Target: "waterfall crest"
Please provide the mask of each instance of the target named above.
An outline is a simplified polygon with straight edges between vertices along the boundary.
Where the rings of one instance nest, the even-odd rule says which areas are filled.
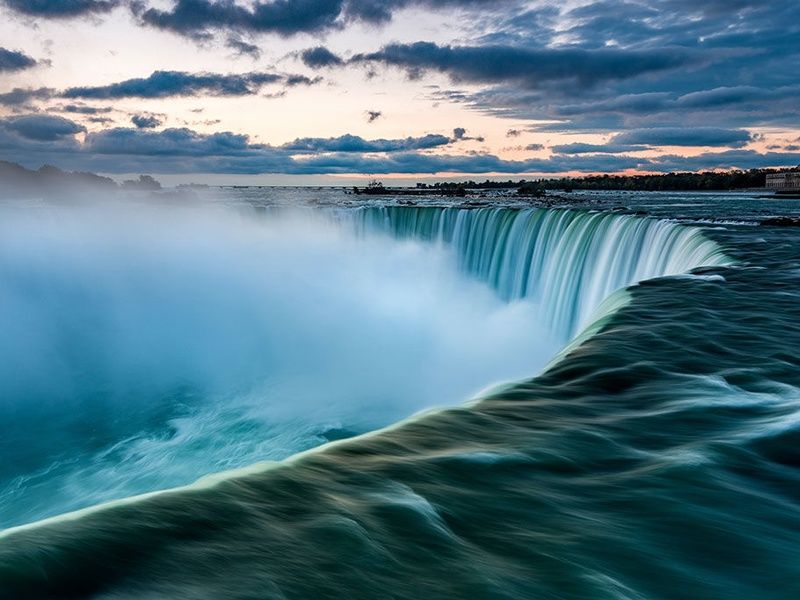
[[[544,319],[565,343],[588,325],[596,308],[616,290],[646,279],[682,273],[698,267],[729,264],[730,260],[716,243],[706,238],[699,228],[684,226],[674,222],[620,214],[537,208],[517,210],[502,208],[369,207],[355,211],[355,224],[362,234],[377,231],[387,232],[399,238],[412,238],[450,245],[455,251],[462,269],[489,284],[506,300],[531,299],[545,312]]]

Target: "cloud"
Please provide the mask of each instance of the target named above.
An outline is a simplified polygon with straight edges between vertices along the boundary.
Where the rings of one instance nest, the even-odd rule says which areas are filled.
[[[531,69],[532,82],[499,69],[496,76],[485,77],[477,49],[475,65],[463,69],[456,57],[436,47],[426,53],[401,44],[397,52],[379,51],[374,58],[407,70],[413,76],[430,71],[448,73],[454,81],[483,84],[479,89],[436,91],[435,99],[461,103],[470,108],[506,118],[554,121],[539,128],[543,131],[611,132],[652,127],[717,127],[725,129],[763,127],[800,128],[800,113],[796,109],[800,88],[796,66],[800,60],[800,29],[796,0],[713,2],[692,2],[688,0],[593,0],[577,3],[530,3],[532,8],[511,13],[503,20],[494,22],[485,35],[473,37],[472,47],[518,48],[520,54],[555,52],[543,64],[564,66],[564,80],[541,78],[537,66]],[[558,52],[586,53],[601,58],[585,60],[587,70],[598,66],[600,75],[605,77],[605,64],[629,60],[637,67],[636,57],[677,56],[684,61],[679,67],[628,73],[625,77],[601,79],[602,85],[584,86],[575,93],[582,80],[570,81],[571,66]]]
[[[344,60],[323,46],[307,49],[300,53],[302,62],[307,66],[314,69],[327,67],[340,66],[344,64]]]
[[[512,128],[513,129],[508,129],[506,133],[506,137],[519,137],[523,133],[521,130]]]
[[[69,18],[93,14],[108,12],[121,2],[117,0],[0,0],[0,2],[15,11],[30,16],[46,18]]]
[[[0,47],[0,72],[12,72],[27,69],[37,65],[37,61],[23,52],[10,50]]]
[[[330,28],[343,11],[345,3],[341,0],[281,0],[266,2],[255,2],[250,8],[231,1],[219,2],[208,0],[176,0],[171,9],[146,8],[140,12],[139,17],[144,24],[193,37],[207,37],[209,30],[227,29],[265,33],[275,33],[286,36],[304,32],[311,32]]]
[[[632,130],[613,136],[610,141],[612,145],[617,144],[660,146],[730,146],[737,147],[745,145],[751,141],[751,135],[748,131],[740,129],[728,129],[709,127],[694,127],[690,128],[670,127],[650,128]]]
[[[57,108],[63,112],[78,114],[92,115],[108,113],[112,112],[114,109],[110,107],[98,107],[81,104],[68,104]]]
[[[89,87],[72,87],[63,92],[63,97],[70,98],[112,99],[132,97],[145,98],[160,98],[176,96],[197,96],[201,95],[222,96],[240,96],[257,94],[262,86],[273,83],[288,81],[290,77],[272,73],[253,72],[238,74],[192,73],[177,71],[155,71],[149,77],[131,79],[103,86]]]
[[[637,152],[647,150],[649,146],[641,145],[607,144],[571,143],[572,144],[557,145],[550,147],[553,152],[559,154],[588,154],[593,153],[616,154],[631,152]]]
[[[484,142],[485,138],[481,136],[472,137],[466,136],[467,130],[462,127],[456,127],[453,131],[453,137],[455,141],[473,141]]]
[[[55,141],[73,136],[78,133],[86,131],[84,127],[72,121],[62,117],[56,116],[34,114],[2,119],[0,123],[6,131],[12,132],[23,139],[44,142]]]
[[[365,153],[381,153],[428,149],[444,146],[449,144],[453,141],[445,135],[429,134],[419,137],[410,137],[399,139],[384,139],[366,140],[362,137],[349,134],[333,138],[301,138],[280,147],[291,152],[304,153],[333,152],[348,153],[354,152]]]
[[[532,143],[527,145],[526,145],[524,149],[528,151],[540,151],[544,149],[546,147],[542,144],[538,143]]]
[[[151,115],[135,115],[131,117],[131,121],[137,128],[142,129],[150,129],[158,127],[162,124],[162,120],[158,117],[154,115],[150,114]]]
[[[136,5],[135,10],[141,22],[150,26],[201,39],[206,38],[214,31],[226,30],[276,34],[282,36],[290,36],[302,33],[318,33],[342,27],[353,22],[361,22],[375,25],[389,22],[396,11],[411,7],[420,7],[433,10],[458,8],[467,9],[475,8],[501,10],[518,5],[520,0],[494,0],[491,4],[483,0],[259,0],[246,4],[228,0],[175,0],[170,8],[164,9],[149,7],[143,4]]]
[[[770,103],[786,99],[796,99],[800,92],[800,85],[783,86],[774,88],[766,88],[747,85],[739,86],[722,86],[710,89],[693,92],[682,95],[676,99],[675,106],[684,109],[714,109],[739,105],[747,106],[756,103]]]
[[[374,122],[381,117],[382,117],[383,113],[380,111],[373,110],[369,110],[368,112],[367,110],[367,117],[368,123],[372,123]]]
[[[13,88],[10,92],[0,93],[0,105],[13,106],[21,106],[26,104],[32,100],[42,100],[51,98],[55,93],[54,89],[41,87],[43,88]]]
[[[226,39],[226,46],[235,51],[238,55],[243,56],[247,55],[254,59],[260,58],[261,54],[261,49],[256,45],[246,42],[240,36],[232,35]]]
[[[172,128],[157,132],[146,129],[114,128],[87,134],[84,148],[85,152],[110,155],[124,155],[162,157],[166,156],[181,157],[198,157],[239,156],[243,154],[256,152],[267,147],[262,145],[250,143],[248,136],[225,132],[210,134],[202,134],[186,128]]]
[[[771,152],[761,153],[750,150],[729,150],[724,152],[705,153],[697,156],[664,155],[650,161],[643,169],[653,171],[663,172],[674,171],[693,171],[713,169],[726,169],[737,168],[742,169],[793,166],[800,166],[800,152]]]
[[[315,77],[311,78],[307,76],[295,74],[296,75],[290,75],[285,77],[284,82],[288,87],[292,87],[302,85],[311,86],[309,85],[314,85],[322,81],[322,77]]]
[[[0,119],[0,149],[14,156],[20,163],[30,165],[49,163],[67,168],[105,172],[204,173],[260,174],[267,173],[305,174],[381,174],[385,173],[430,174],[450,172],[470,174],[496,173],[513,174],[541,174],[614,172],[629,169],[656,171],[673,170],[698,170],[721,167],[784,166],[800,163],[800,153],[760,153],[750,150],[734,150],[718,153],[706,153],[693,157],[669,156],[646,158],[609,154],[568,155],[556,154],[548,158],[534,158],[526,160],[505,160],[490,154],[477,153],[465,155],[434,154],[418,149],[403,150],[403,145],[411,147],[427,145],[427,136],[405,140],[360,140],[355,136],[327,139],[309,138],[278,147],[251,142],[247,136],[226,132],[203,134],[186,128],[161,130],[118,128],[86,133],[83,141],[79,142],[74,134],[84,131],[82,127],[65,119],[31,114],[24,119]],[[354,149],[360,143],[365,152]],[[377,149],[393,151],[373,153]],[[34,116],[43,120],[32,122]]]
[[[411,77],[419,77],[421,72],[432,71],[446,73],[455,81],[479,83],[512,83],[526,89],[539,89],[555,82],[567,82],[584,88],[603,81],[618,80],[675,68],[691,62],[689,54],[679,50],[636,50],[561,48],[532,48],[496,45],[478,46],[454,46],[440,45],[430,42],[418,42],[411,44],[390,44],[375,52],[354,55],[350,63],[380,63],[405,69]]]

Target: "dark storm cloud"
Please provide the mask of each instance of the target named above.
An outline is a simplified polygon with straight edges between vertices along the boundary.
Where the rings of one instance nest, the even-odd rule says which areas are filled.
[[[24,139],[42,142],[50,142],[73,136],[78,133],[85,131],[84,127],[72,121],[62,117],[56,116],[34,114],[8,118],[0,120],[0,124],[6,131],[11,132]]]
[[[80,16],[107,12],[120,4],[120,0],[0,0],[0,2],[13,10],[26,15],[45,18],[70,18]]]
[[[450,144],[452,140],[446,136],[435,134],[430,134],[419,137],[411,137],[399,139],[386,139],[366,140],[362,137],[349,134],[334,138],[301,138],[280,147],[291,152],[304,153],[331,152],[350,153],[354,152],[365,153],[380,153],[429,149]]]
[[[389,22],[396,11],[410,7],[419,7],[437,10],[457,8],[482,9],[495,12],[519,4],[519,0],[272,0],[268,1],[258,0],[249,4],[225,0],[176,0],[166,9],[151,7],[143,2],[135,4],[135,11],[142,23],[191,37],[202,38],[208,37],[212,31],[227,30],[266,33],[289,36],[301,33],[314,33],[341,27],[356,20],[374,25]]]
[[[621,144],[659,146],[726,146],[737,147],[745,145],[751,141],[752,137],[749,132],[739,129],[727,129],[708,127],[702,127],[684,128],[674,127],[672,128],[651,128],[631,130],[614,136],[611,140],[611,144]]]
[[[263,85],[289,80],[286,76],[270,73],[219,74],[211,73],[191,73],[176,71],[156,71],[147,77],[131,79],[104,86],[88,87],[75,87],[67,89],[62,96],[69,98],[81,98],[110,99],[132,97],[145,98],[161,98],[175,96],[198,96],[202,95],[219,96],[240,96],[256,94]]]
[[[618,80],[679,67],[690,62],[690,54],[678,49],[636,50],[601,49],[589,50],[577,48],[532,48],[494,45],[484,46],[446,46],[426,41],[410,44],[391,44],[376,52],[355,55],[350,62],[377,63],[403,68],[414,78],[424,71],[435,71],[448,74],[453,80],[478,83],[513,83],[523,88],[534,89],[547,86],[553,82],[572,82],[581,86],[589,86],[601,81]]]
[[[300,56],[304,64],[311,68],[319,68],[336,66],[340,66],[344,64],[344,60],[328,49],[322,46],[308,49],[303,51]]]
[[[0,47],[0,72],[12,72],[27,69],[37,65],[37,61],[24,53],[19,51],[10,50]]]
[[[142,129],[150,129],[158,127],[162,124],[162,120],[158,117],[154,115],[135,115],[131,117],[131,121],[137,128]]]

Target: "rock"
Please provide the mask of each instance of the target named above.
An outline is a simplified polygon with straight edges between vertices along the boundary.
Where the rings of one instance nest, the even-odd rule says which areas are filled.
[[[795,217],[781,216],[779,217],[772,217],[761,221],[761,225],[770,226],[797,227],[800,226],[800,217]]]

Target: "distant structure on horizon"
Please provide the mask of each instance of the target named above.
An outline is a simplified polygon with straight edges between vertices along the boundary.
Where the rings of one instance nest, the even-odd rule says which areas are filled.
[[[800,172],[786,172],[782,173],[771,173],[766,175],[766,188],[779,193],[783,192],[800,193]]]

